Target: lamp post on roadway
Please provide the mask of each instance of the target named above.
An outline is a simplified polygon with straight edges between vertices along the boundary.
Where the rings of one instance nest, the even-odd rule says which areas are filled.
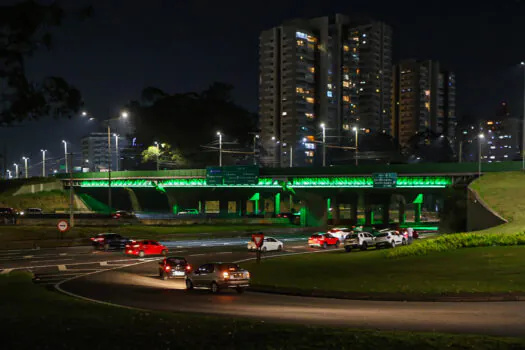
[[[253,140],[253,157],[254,165],[256,165],[257,164],[256,159],[256,150],[257,140],[259,137],[259,135],[257,134],[255,134]]]
[[[481,132],[478,136],[478,144],[479,148],[478,151],[479,155],[478,166],[478,177],[482,176],[481,175],[482,157],[482,141],[484,138],[484,134],[482,133]]]
[[[15,175],[15,176],[18,180],[19,176],[19,165],[16,163],[12,164],[14,165],[16,174]]]
[[[358,127],[353,127],[352,129],[355,133],[355,165],[358,166]]]
[[[25,177],[27,180],[28,176],[28,162],[29,158],[25,157],[21,158],[24,160],[25,164]]]
[[[159,171],[159,166],[160,168],[159,164],[160,152],[160,144],[156,141],[153,143],[155,144],[157,149],[156,158],[156,170]]]
[[[68,159],[67,146],[67,142],[64,140],[62,140],[63,145],[64,143],[65,165],[65,172],[68,173]]]
[[[119,135],[115,133],[114,135],[115,139],[116,147],[116,171],[119,171]]]
[[[323,122],[320,126],[322,129],[322,135],[323,153],[323,167],[327,166],[326,165],[326,127],[324,123]]]
[[[222,136],[223,136],[221,132],[219,131],[218,130],[217,134],[219,138],[219,166],[222,167]]]
[[[46,160],[46,154],[47,150],[43,150],[43,149],[41,150],[43,159],[42,168],[42,176],[45,177],[46,177],[46,173],[45,169],[46,163],[45,164]]]

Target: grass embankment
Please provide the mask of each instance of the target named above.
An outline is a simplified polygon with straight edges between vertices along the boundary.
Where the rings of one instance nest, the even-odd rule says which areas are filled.
[[[350,253],[338,252],[292,256],[263,260],[261,264],[251,263],[244,264],[252,274],[252,285],[286,289],[290,291],[329,291],[364,294],[391,299],[414,296],[425,298],[447,295],[455,296],[476,293],[489,293],[505,295],[523,294],[525,290],[525,274],[523,274],[523,257],[525,253],[525,247],[485,247],[473,249],[463,249],[437,253],[431,253],[426,256],[411,256],[395,259],[386,259],[383,251],[372,251]]]
[[[431,333],[388,332],[278,324],[242,319],[223,318],[189,314],[142,312],[95,304],[70,298],[33,285],[28,274],[18,273],[5,276],[0,275],[0,323],[10,327],[2,336],[2,347],[22,349],[39,348],[62,349],[140,349],[144,348],[161,349],[310,349],[351,349],[355,350],[398,349],[517,349],[525,347],[525,341],[520,339],[464,335],[450,335]]]
[[[250,237],[252,233],[259,231],[264,231],[269,235],[273,229],[292,228],[297,228],[297,226],[287,225],[199,225],[177,226],[149,226],[137,225],[102,227],[87,227],[77,226],[65,233],[62,239],[57,239],[59,234],[56,227],[30,226],[8,226],[0,225],[0,249],[14,248],[31,248],[35,244],[42,248],[47,247],[52,247],[82,245],[89,244],[89,238],[95,234],[107,232],[118,233],[130,238],[137,239],[176,240],[203,239],[237,237]]]
[[[52,191],[40,192],[32,194],[26,194],[14,196],[8,193],[0,194],[0,207],[11,207],[20,210],[24,210],[28,208],[40,208],[46,212],[53,212],[58,209],[69,208],[69,199],[65,192],[56,190]]]

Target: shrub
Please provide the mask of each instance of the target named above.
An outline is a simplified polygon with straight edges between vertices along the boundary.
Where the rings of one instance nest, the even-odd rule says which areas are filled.
[[[388,251],[387,257],[392,258],[407,256],[416,256],[425,255],[431,252],[440,252],[453,250],[463,248],[497,246],[506,246],[525,245],[525,232],[505,234],[487,234],[469,233],[447,234],[434,239],[430,239],[418,240],[411,245],[397,248],[397,249]]]

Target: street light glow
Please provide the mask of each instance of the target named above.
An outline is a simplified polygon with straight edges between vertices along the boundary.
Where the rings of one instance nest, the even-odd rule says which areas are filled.
[[[325,128],[325,124],[323,122],[322,124],[321,122],[320,127],[324,129]]]
[[[86,111],[82,111],[81,115],[82,113],[82,116],[87,116],[87,112]]]
[[[219,131],[217,131],[217,135],[220,136],[221,136],[221,132]]]
[[[357,131],[357,127],[353,127],[352,129],[353,131]]]
[[[486,136],[482,133],[480,133],[478,137],[481,139],[482,139]]]
[[[129,112],[124,111],[122,112],[121,113],[121,117],[126,118],[129,116],[128,113]]]

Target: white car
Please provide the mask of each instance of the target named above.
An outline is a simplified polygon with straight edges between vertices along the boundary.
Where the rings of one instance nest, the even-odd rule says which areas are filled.
[[[375,245],[375,237],[371,233],[365,232],[353,232],[353,233],[348,234],[344,242],[344,247],[346,252],[350,252],[354,249],[366,250],[370,247]]]
[[[398,245],[406,245],[406,238],[401,234],[396,231],[392,230],[386,230],[380,232],[376,237],[375,242],[377,250],[378,249],[385,247],[395,248]]]
[[[261,250],[264,252],[269,251],[282,251],[284,246],[284,243],[272,237],[265,237],[264,240]],[[253,251],[257,249],[255,242],[251,241],[250,241],[247,246],[248,250]]]
[[[352,233],[352,230],[342,227],[336,227],[331,229],[326,233],[329,233],[336,237],[338,237],[341,242],[343,242],[345,238],[348,234]]]

